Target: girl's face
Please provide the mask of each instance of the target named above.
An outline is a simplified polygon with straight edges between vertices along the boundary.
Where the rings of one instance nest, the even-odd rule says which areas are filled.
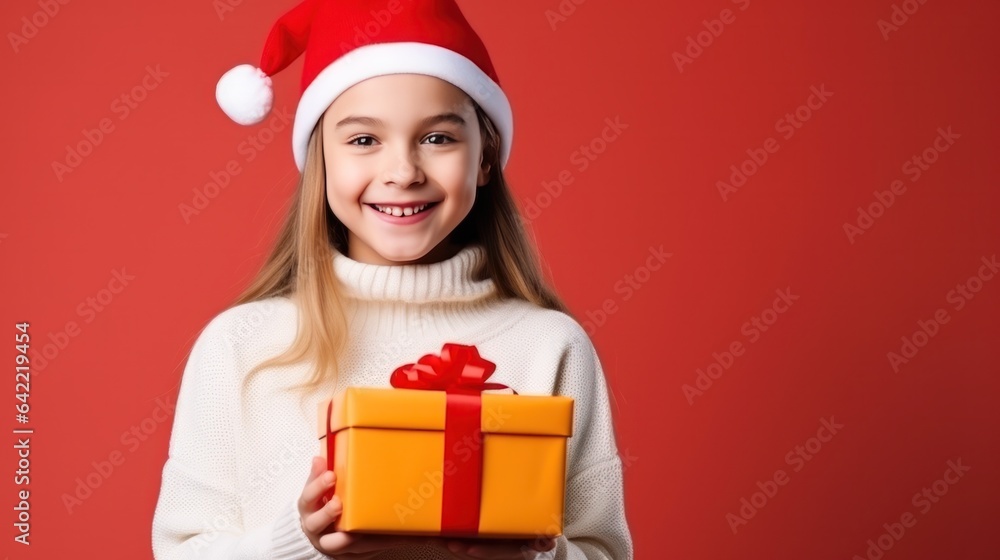
[[[429,76],[413,74],[394,74],[367,79],[354,85],[338,97],[325,112],[322,129],[328,200],[331,210],[348,229],[348,257],[356,261],[374,264],[397,264],[437,262],[454,254],[459,249],[450,245],[447,238],[472,209],[478,187],[487,184],[489,165],[483,165],[482,139],[475,109],[466,93],[445,81]],[[413,211],[424,205],[430,205],[417,212]]]

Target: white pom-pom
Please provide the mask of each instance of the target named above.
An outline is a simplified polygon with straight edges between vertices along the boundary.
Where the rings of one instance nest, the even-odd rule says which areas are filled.
[[[224,112],[234,121],[243,125],[251,125],[261,122],[271,109],[273,102],[272,79],[261,70],[250,64],[242,64],[231,69],[222,76],[217,85],[216,94],[217,102]]]

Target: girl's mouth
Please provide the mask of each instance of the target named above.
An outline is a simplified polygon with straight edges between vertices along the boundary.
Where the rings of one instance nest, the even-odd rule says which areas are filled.
[[[389,206],[385,206],[373,204],[368,204],[368,206],[376,210],[385,214],[397,217],[414,215],[425,211],[438,204],[440,202],[433,202],[413,207]]]
[[[390,223],[400,225],[406,225],[416,223],[426,218],[441,201],[424,204],[424,205],[413,207],[384,206],[372,204],[365,204],[374,211],[379,218]]]

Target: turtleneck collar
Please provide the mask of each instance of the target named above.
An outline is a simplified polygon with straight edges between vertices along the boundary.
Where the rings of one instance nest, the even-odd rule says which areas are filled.
[[[485,248],[473,243],[464,247],[456,254],[445,260],[429,264],[385,265],[363,263],[351,259],[334,248],[333,265],[337,276],[346,290],[346,296],[355,300],[392,301],[411,304],[457,302],[469,302],[486,298],[494,294],[496,290],[492,279],[476,279],[473,274],[485,261]]]
[[[421,340],[470,342],[485,336],[526,313],[528,307],[516,298],[500,298],[492,278],[477,279],[474,272],[485,262],[486,252],[483,246],[474,244],[466,246],[450,258],[431,264],[381,265],[358,262],[334,249],[333,268],[346,294],[345,309],[353,338],[364,344],[371,339],[391,341],[396,349],[404,349],[398,345],[415,344]]]

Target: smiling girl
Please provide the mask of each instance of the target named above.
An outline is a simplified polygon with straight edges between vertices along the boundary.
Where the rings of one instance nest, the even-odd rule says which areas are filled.
[[[306,0],[278,19],[266,43],[260,67],[239,66],[220,79],[217,97],[225,112],[238,122],[251,125],[264,119],[272,104],[271,77],[304,53],[302,92],[293,127],[293,153],[301,175],[288,216],[260,273],[233,305],[212,319],[197,337],[184,371],[152,531],[155,558],[436,560],[478,558],[632,559],[632,542],[624,511],[622,473],[603,370],[592,341],[544,281],[503,172],[512,146],[512,113],[485,47],[453,0],[367,1]],[[525,394],[565,395],[575,398],[574,428],[568,446],[563,534],[555,539],[516,540],[404,537],[337,532],[332,525],[344,511],[338,498],[323,498],[338,482],[318,455],[315,412],[321,400],[348,386],[388,387],[391,370],[443,345],[448,340],[473,345],[499,364],[492,379]],[[359,29],[378,40],[356,43]]]

